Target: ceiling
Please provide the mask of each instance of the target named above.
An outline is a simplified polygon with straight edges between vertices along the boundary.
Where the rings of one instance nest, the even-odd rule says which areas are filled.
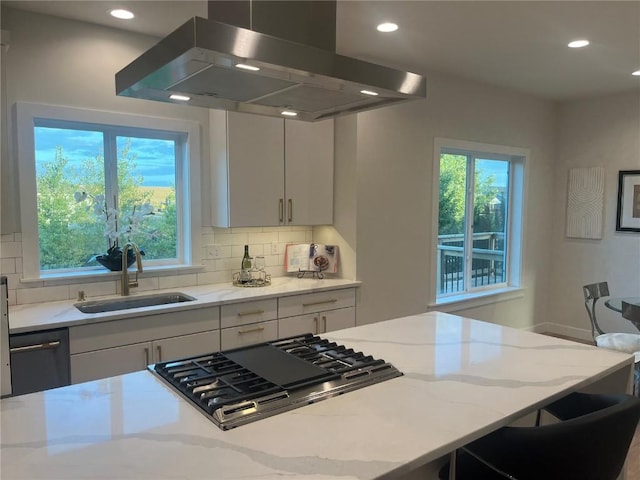
[[[640,89],[640,77],[631,76],[631,72],[640,69],[640,0],[626,1],[456,1],[355,1],[338,1],[337,49],[339,53],[422,74],[441,72],[534,95],[543,98],[560,101]],[[161,37],[173,30],[193,16],[207,17],[207,4],[203,1],[154,1],[150,0],[122,1],[1,1],[2,5],[85,21]],[[129,8],[137,15],[131,22],[114,19],[106,13],[113,7]],[[392,34],[379,34],[374,26],[383,21],[394,21],[401,28]],[[570,49],[565,45],[576,38],[588,38],[592,44],[584,49]]]

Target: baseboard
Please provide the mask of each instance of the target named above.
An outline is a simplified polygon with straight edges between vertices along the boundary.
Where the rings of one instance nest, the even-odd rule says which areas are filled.
[[[592,336],[590,330],[562,325],[549,322],[545,322],[540,324],[537,324],[533,327],[533,331],[537,333],[548,333],[565,337],[575,338],[576,339],[586,341],[592,341]]]

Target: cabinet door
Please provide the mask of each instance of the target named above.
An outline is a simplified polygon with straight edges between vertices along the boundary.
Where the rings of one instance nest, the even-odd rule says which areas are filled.
[[[227,122],[228,134],[228,194],[230,226],[277,226],[281,224],[281,207],[284,208],[284,120],[256,115],[228,112]]]
[[[265,342],[278,339],[278,320],[271,320],[273,321],[263,322],[235,327],[221,329],[221,346],[222,350],[226,350],[254,344]]]
[[[71,383],[75,384],[128,373],[136,371],[144,370],[148,364],[152,363],[152,347],[151,342],[145,342],[126,346],[118,347],[71,355]]]
[[[157,340],[152,342],[153,354],[153,362],[163,362],[191,356],[215,352],[220,350],[220,330],[212,331]]]
[[[334,121],[330,119],[319,122],[285,121],[285,180],[286,202],[286,223],[293,225],[327,225],[333,223],[334,145]]]
[[[335,310],[319,312],[312,314],[303,315],[279,319],[278,324],[279,338],[284,338],[307,333],[320,334],[336,330],[353,327],[355,326],[355,307],[349,307]]]
[[[355,327],[355,307],[346,308],[319,313],[320,317],[319,322],[324,333],[351,327]]]
[[[316,313],[316,314],[303,315],[299,316],[284,318],[278,320],[278,332],[279,338],[283,338],[310,333],[317,334],[322,332],[319,331],[320,325],[320,314]]]

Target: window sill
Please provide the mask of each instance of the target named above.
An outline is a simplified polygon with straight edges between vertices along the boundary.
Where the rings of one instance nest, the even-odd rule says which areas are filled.
[[[41,284],[44,282],[45,286],[57,285],[61,285],[73,283],[83,283],[101,281],[105,281],[118,279],[122,276],[122,271],[91,270],[93,271],[53,274],[43,274],[42,276],[34,278],[24,278],[20,279],[20,283],[25,284]],[[163,276],[167,274],[177,275],[202,272],[205,266],[199,265],[165,265],[163,266],[151,266],[145,267],[141,277],[152,277]],[[130,275],[135,274],[135,269],[131,268]]]
[[[495,303],[507,301],[524,297],[524,289],[521,287],[506,287],[504,288],[444,297],[436,300],[428,305],[429,310],[436,310],[448,313],[487,305]]]

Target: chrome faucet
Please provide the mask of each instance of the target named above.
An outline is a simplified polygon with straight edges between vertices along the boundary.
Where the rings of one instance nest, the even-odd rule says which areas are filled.
[[[121,296],[128,296],[129,294],[130,287],[138,287],[138,274],[143,272],[141,255],[138,247],[135,243],[129,242],[124,245],[122,252],[122,265],[121,288]],[[128,249],[133,249],[135,255],[137,266],[136,276],[134,281],[129,281],[128,262]]]

